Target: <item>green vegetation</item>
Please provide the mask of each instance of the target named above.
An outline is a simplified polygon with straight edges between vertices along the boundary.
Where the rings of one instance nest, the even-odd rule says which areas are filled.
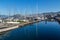
[[[19,20],[20,21],[16,21],[22,23],[27,23],[25,21]]]

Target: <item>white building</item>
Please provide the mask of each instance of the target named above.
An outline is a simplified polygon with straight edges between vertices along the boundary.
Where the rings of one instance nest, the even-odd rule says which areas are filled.
[[[41,20],[41,17],[37,17],[37,19]]]
[[[20,20],[18,19],[13,19],[13,21],[17,22],[18,21]]]
[[[42,15],[41,20],[45,20],[44,15],[43,17]]]
[[[21,22],[5,22],[8,23],[19,24]]]
[[[0,23],[4,20],[0,19]]]
[[[22,20],[25,22],[29,22],[29,20]]]

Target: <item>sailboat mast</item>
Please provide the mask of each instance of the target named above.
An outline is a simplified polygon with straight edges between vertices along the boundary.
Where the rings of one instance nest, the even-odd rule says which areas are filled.
[[[38,1],[39,0],[37,0],[36,7],[36,12],[37,14],[36,14],[38,18]],[[36,36],[38,39],[38,28],[36,23]]]

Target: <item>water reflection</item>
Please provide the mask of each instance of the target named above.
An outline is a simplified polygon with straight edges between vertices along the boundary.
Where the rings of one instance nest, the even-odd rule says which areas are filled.
[[[47,19],[46,21],[45,19],[45,24],[47,24],[49,22],[54,22],[56,20],[52,19]]]
[[[45,24],[47,24],[47,21],[45,21]]]
[[[22,40],[35,40],[44,39],[53,38],[54,39],[55,38],[56,40],[56,36],[58,39],[60,36],[60,30],[59,32],[60,28],[60,24],[59,26],[60,22],[58,21],[53,20],[55,19],[47,19],[49,20],[41,21],[41,22],[28,25],[21,28],[16,29],[12,31],[6,32],[0,35],[0,40],[19,40],[17,39]],[[59,23],[59,24],[58,25],[58,23]]]
[[[58,22],[59,25],[60,23],[60,21],[53,19],[47,19],[46,21],[45,19],[45,24],[47,24],[49,22]]]
[[[56,20],[59,24],[60,24],[60,21]]]
[[[0,40],[4,40],[5,38],[9,37],[9,35],[10,31],[6,32],[0,33]]]
[[[60,21],[57,22],[60,24]]]

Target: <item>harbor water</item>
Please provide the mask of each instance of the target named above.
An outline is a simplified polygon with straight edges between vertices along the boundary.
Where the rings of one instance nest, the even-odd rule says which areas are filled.
[[[60,22],[56,21],[43,21],[36,23],[24,26],[24,27],[19,28],[6,32],[2,34],[0,34],[0,40],[60,40]]]

